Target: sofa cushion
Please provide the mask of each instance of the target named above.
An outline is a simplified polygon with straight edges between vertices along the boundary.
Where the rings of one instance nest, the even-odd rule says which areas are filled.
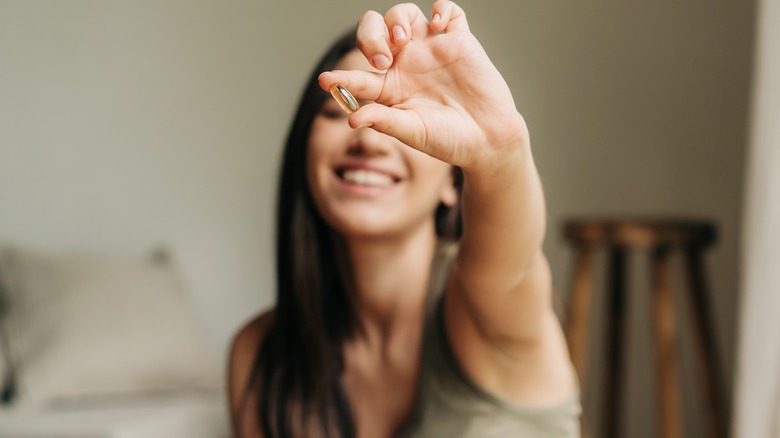
[[[130,395],[119,398],[95,399],[88,402],[81,401],[72,404],[26,409],[0,409],[0,437],[33,438],[224,438],[231,436],[225,398],[222,391],[186,391],[178,393]]]
[[[7,341],[8,354],[14,370],[15,396],[14,405],[40,405],[73,398],[199,388],[218,388],[221,381],[215,356],[208,347],[200,330],[181,278],[170,262],[88,253],[57,253],[17,247],[7,247],[0,251],[0,276],[6,309],[0,324]]]

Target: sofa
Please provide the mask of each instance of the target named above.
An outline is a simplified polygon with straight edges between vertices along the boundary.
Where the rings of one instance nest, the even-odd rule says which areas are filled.
[[[0,437],[7,438],[109,438],[158,437],[217,438],[230,436],[219,359],[204,337],[183,280],[170,257],[158,250],[146,258],[81,251],[56,251],[6,244],[0,246]]]

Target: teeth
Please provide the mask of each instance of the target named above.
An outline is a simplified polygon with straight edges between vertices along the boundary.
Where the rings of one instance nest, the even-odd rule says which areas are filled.
[[[393,180],[389,175],[367,170],[348,170],[343,173],[343,179],[354,184],[370,186],[389,186],[393,184]]]

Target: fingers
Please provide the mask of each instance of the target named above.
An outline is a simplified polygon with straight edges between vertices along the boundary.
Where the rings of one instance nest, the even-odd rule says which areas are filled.
[[[437,0],[432,7],[432,15],[431,28],[435,31],[469,31],[469,27],[467,21],[465,13],[462,8],[453,2],[448,0]]]
[[[424,36],[429,30],[428,22],[418,6],[411,4],[401,4],[393,7],[383,16],[374,11],[368,11],[360,18],[357,31],[357,46],[371,64],[379,70],[385,70],[391,66],[396,52],[413,38]]]
[[[412,111],[395,108],[375,103],[368,103],[349,116],[349,124],[352,128],[371,127],[375,130],[394,137],[406,144],[417,148],[425,144],[422,137],[419,133],[424,132],[420,118]],[[337,71],[322,73],[318,78],[320,87],[325,90],[329,90],[332,85],[337,83],[341,84],[349,90],[353,96],[361,100],[376,101],[381,92],[383,80],[383,74],[356,70],[352,71]]]
[[[392,65],[396,53],[413,39],[422,38],[443,31],[469,31],[465,13],[457,4],[448,0],[437,0],[432,7],[432,20],[430,24],[422,11],[415,4],[407,3],[394,6],[383,16],[375,11],[368,11],[360,18],[357,31],[357,46],[372,66],[379,70],[386,70]]]
[[[370,126],[375,130],[394,137],[415,148],[424,148],[426,144],[426,130],[422,119],[416,111],[401,108],[397,103],[403,103],[408,96],[399,94],[391,88],[385,89],[386,83],[384,70],[389,70],[388,74],[393,75],[396,71],[394,64],[396,55],[413,40],[444,37],[437,34],[459,31],[469,32],[469,28],[464,11],[456,4],[447,0],[437,0],[432,7],[432,19],[431,23],[415,4],[402,4],[392,7],[384,16],[374,11],[366,12],[360,19],[357,31],[357,45],[359,49],[372,66],[381,72],[371,72],[355,70],[325,72],[319,76],[319,85],[326,91],[336,83],[340,83],[359,100],[379,103],[366,105],[349,116],[349,124],[353,127]],[[447,45],[449,41],[441,40],[441,44]],[[419,60],[415,58],[410,58],[412,63]]]
[[[406,45],[413,39],[425,37],[430,34],[430,27],[427,18],[417,5],[409,3],[397,5],[388,10],[384,17],[384,22],[392,37],[392,41],[395,47],[400,48]]]
[[[413,39],[425,37],[432,34],[432,28],[426,17],[417,5],[409,3],[395,5],[383,16],[374,11],[368,11],[360,18],[357,31],[357,45],[366,58],[376,69],[383,70],[389,68],[392,64],[396,53]],[[446,10],[449,18],[455,8],[442,6],[442,10]]]

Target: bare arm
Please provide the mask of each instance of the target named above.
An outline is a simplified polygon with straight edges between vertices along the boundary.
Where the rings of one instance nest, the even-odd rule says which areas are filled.
[[[247,392],[247,387],[252,371],[258,349],[262,340],[265,336],[273,314],[269,311],[262,314],[245,325],[235,336],[232,343],[228,367],[227,386],[232,429],[235,437],[248,438],[262,438],[261,428],[257,416],[257,394],[258,386],[254,385],[252,391]]]
[[[544,234],[545,214],[542,192],[529,147],[523,145],[516,160],[507,158],[501,168],[489,173],[466,173],[463,197],[464,234],[445,303],[445,322],[453,350],[461,365],[474,380],[490,392],[528,404],[544,405],[558,402],[573,396],[575,386],[565,341],[552,307],[551,294],[551,280],[547,260],[540,248]]]

